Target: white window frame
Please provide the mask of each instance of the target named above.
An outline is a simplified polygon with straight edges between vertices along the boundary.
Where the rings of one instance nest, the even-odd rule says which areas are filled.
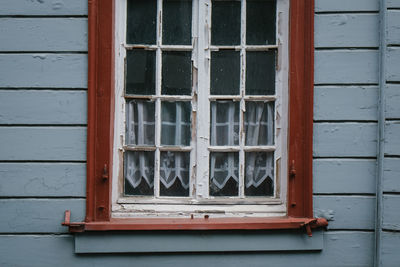
[[[197,102],[190,96],[175,97],[163,96],[162,98],[171,100],[186,99],[192,100],[192,119],[192,131],[195,131],[196,137],[191,143],[190,182],[190,196],[195,192],[194,197],[123,197],[124,174],[123,169],[123,161],[125,130],[125,100],[124,96],[125,84],[125,59],[127,46],[125,42],[126,24],[126,0],[116,0],[115,43],[115,103],[113,167],[113,177],[119,177],[112,180],[112,217],[116,218],[129,217],[201,217],[205,214],[215,217],[260,217],[285,216],[287,212],[287,189],[288,125],[288,72],[289,60],[288,56],[289,14],[289,0],[277,0],[276,27],[276,45],[260,46],[246,46],[253,50],[277,49],[277,53],[275,86],[276,96],[246,96],[246,99],[257,100],[275,100],[275,145],[271,147],[261,147],[263,151],[271,149],[275,150],[274,181],[274,197],[244,197],[244,154],[243,150],[239,154],[240,173],[239,192],[239,197],[209,197],[209,152],[213,150],[221,151],[221,148],[210,147],[210,100],[227,99],[223,96],[209,97],[211,51],[218,49],[210,45],[211,27],[211,0],[193,0],[192,26],[193,49],[192,56],[192,78],[194,86],[193,91],[197,93]],[[243,95],[245,80],[245,67],[243,54],[245,53],[245,26],[246,2],[242,0],[241,39],[241,45],[234,48],[241,51],[241,82],[240,87],[241,93],[236,100],[240,101],[241,112],[245,108]],[[152,48],[157,50],[156,65],[156,93],[160,96],[161,84],[161,48],[160,43],[162,30],[160,25],[162,0],[158,0],[157,26],[158,44]],[[156,146],[160,139],[160,120],[157,116],[160,112],[161,104],[161,97],[155,97],[156,101],[156,121],[158,125],[156,133]],[[156,156],[156,163],[154,184],[156,192],[159,192],[159,157]],[[249,149],[243,146],[245,136],[241,135],[241,149]],[[244,131],[241,114],[240,123],[240,132]],[[192,47],[178,46],[187,51]],[[196,21],[202,21],[201,25],[197,25]],[[224,152],[230,147],[223,147]],[[259,149],[251,147],[252,151]],[[163,45],[164,50],[169,48]]]

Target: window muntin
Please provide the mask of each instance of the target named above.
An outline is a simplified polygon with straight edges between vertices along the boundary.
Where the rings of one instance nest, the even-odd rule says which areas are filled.
[[[287,1],[278,0],[277,11],[281,16],[280,29],[272,38],[270,34],[258,37],[256,32],[262,32],[262,28],[248,29],[249,8],[258,11],[266,6],[275,6],[275,1],[192,1],[192,45],[188,45],[183,36],[188,32],[187,17],[180,19],[184,29],[177,30],[181,45],[171,39],[164,45],[165,31],[163,23],[167,17],[165,10],[174,13],[176,9],[188,11],[188,1],[158,1],[157,2],[156,39],[153,43],[122,43],[118,53],[126,59],[125,93],[121,95],[121,76],[117,81],[120,85],[116,95],[122,105],[126,105],[127,123],[126,131],[121,131],[122,120],[117,120],[120,128],[117,142],[120,156],[125,154],[125,187],[121,189],[121,179],[113,191],[114,211],[138,209],[141,204],[132,206],[128,203],[142,203],[149,208],[154,203],[195,204],[244,204],[251,208],[236,209],[237,214],[249,212],[285,213],[285,178],[281,177],[286,167],[286,144],[287,96],[287,67],[284,63],[287,46]],[[225,5],[232,8],[231,13],[239,13],[239,18],[231,14],[239,23],[239,39],[229,36],[226,41],[218,41],[217,35],[226,33],[214,29],[214,8],[224,13]],[[154,119],[150,118],[151,111],[141,115],[149,117],[145,122],[139,122],[138,113],[133,121],[129,115],[139,103],[154,107]],[[140,127],[145,130],[154,126],[154,133],[145,134],[144,140],[154,137],[154,142],[130,142],[130,136],[135,135]],[[143,73],[137,90],[129,86],[130,76],[136,71]],[[147,186],[141,191],[128,190],[126,184],[142,186],[139,180],[145,180]],[[128,60],[131,53],[148,54],[145,60]],[[193,86],[189,94],[186,79],[188,71],[191,75]],[[275,204],[274,208],[266,209],[251,204]],[[275,34],[275,25],[279,20],[272,11],[274,25],[269,25]],[[168,65],[178,61],[180,65],[168,72]],[[181,142],[182,132],[184,137],[192,136],[191,141]],[[182,113],[177,106],[190,106]],[[129,12],[132,8],[128,1],[128,34],[129,30]],[[258,13],[258,24],[263,23],[263,17]],[[246,36],[252,35],[250,44],[246,44]],[[224,114],[217,109],[226,106]],[[177,58],[168,63],[168,56]],[[121,177],[121,163],[117,171]],[[187,61],[191,54],[189,71]],[[155,197],[150,193],[153,185]],[[157,206],[158,214],[164,210]],[[177,82],[173,75],[181,78]],[[154,92],[150,89],[154,81]],[[261,95],[263,83],[265,93]],[[187,120],[181,121],[182,114]],[[134,172],[138,178],[132,179]],[[278,44],[270,43],[276,39]],[[140,3],[145,1],[130,1]]]

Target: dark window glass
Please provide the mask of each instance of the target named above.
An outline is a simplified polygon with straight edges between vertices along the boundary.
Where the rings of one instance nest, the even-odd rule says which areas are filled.
[[[246,52],[246,95],[275,95],[275,71],[276,51],[265,51],[267,52],[260,51]]]
[[[156,33],[157,5],[157,1],[153,0],[128,0],[127,7],[127,30],[126,39],[128,44],[156,44]]]
[[[155,51],[151,51],[139,49],[129,50],[128,49],[126,57],[127,62],[126,79],[126,94],[151,95],[155,95],[155,75],[156,55]]]
[[[162,41],[164,45],[191,45],[191,37],[192,5],[192,0],[164,0],[163,5],[163,32]]]
[[[274,152],[249,152],[245,154],[245,196],[273,196],[273,188],[274,166]]]
[[[235,152],[234,153],[230,152],[229,153],[211,152],[210,155],[210,183],[209,194],[212,196],[238,196],[239,166],[239,153]]]
[[[129,151],[125,151],[124,170],[125,177],[124,184],[124,195],[154,195],[154,152],[147,152],[139,151],[135,152]]]
[[[191,88],[192,84],[191,79],[191,52],[173,51],[164,51],[162,57],[162,94],[171,95],[191,95]]]
[[[189,196],[189,174],[190,156],[190,152],[178,152],[166,151],[160,153],[160,196]]]
[[[241,13],[241,5],[240,1],[212,1],[212,15],[211,38],[211,45],[240,45]]]
[[[249,45],[271,45],[275,44],[276,40],[275,32],[276,24],[276,2],[272,0],[248,0],[246,6],[247,13],[246,18],[247,19],[246,26],[246,43]]]
[[[238,95],[240,86],[240,52],[232,50],[219,50],[211,53],[211,76],[210,87],[212,95]]]

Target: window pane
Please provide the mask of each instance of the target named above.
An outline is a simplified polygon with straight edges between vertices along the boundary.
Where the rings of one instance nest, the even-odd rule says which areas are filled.
[[[245,126],[246,138],[245,143],[247,146],[274,145],[274,102],[246,102],[245,122]]]
[[[250,152],[245,154],[245,196],[273,196],[273,188],[274,166],[274,152]]]
[[[211,39],[211,45],[240,45],[241,11],[241,5],[240,1],[212,1],[212,16]]]
[[[140,49],[136,49],[127,51],[127,60],[126,83],[126,94],[151,95],[155,95],[155,75],[156,55],[155,51],[149,51]]]
[[[210,86],[212,95],[238,95],[240,86],[240,52],[231,50],[222,50],[222,51],[211,52],[211,82]]]
[[[212,196],[238,196],[238,188],[239,176],[238,172],[239,166],[239,153],[223,153],[218,152],[214,153],[210,153],[210,190],[209,194]]]
[[[226,145],[231,146],[239,144],[239,102],[227,101],[219,101],[217,102],[211,102],[211,125],[210,129],[211,133],[211,146],[222,146]]]
[[[124,195],[153,195],[154,179],[154,152],[139,152],[125,151],[125,162],[124,171],[125,175],[124,190],[125,188]]]
[[[169,102],[163,101],[161,108],[162,125],[161,132],[161,145],[171,145],[186,146],[190,145],[191,133],[191,103],[186,101],[186,102],[181,101],[179,102]]]
[[[126,38],[128,44],[156,44],[156,33],[157,5],[157,1],[141,0],[128,0],[127,7],[127,31]]]
[[[191,52],[173,52],[169,51],[167,52],[163,52],[162,59],[162,94],[171,95],[191,95],[191,88],[192,84],[191,79]]]
[[[160,171],[160,196],[189,196],[189,174],[190,156],[190,152],[174,152],[169,151],[165,152],[161,152]]]
[[[155,141],[155,107],[154,102],[146,101],[132,100],[127,102],[127,108],[126,131],[126,141],[125,141],[127,145],[154,145]]]
[[[248,0],[246,7],[247,13],[246,17],[247,21],[246,26],[246,43],[249,45],[272,45],[276,43],[275,39],[276,17],[276,5],[275,1],[271,0]]]
[[[164,0],[163,3],[163,44],[168,45],[191,45],[191,31],[192,9],[192,0]]]
[[[271,51],[263,52],[258,51],[256,52],[246,52],[246,95],[275,95],[275,51]]]

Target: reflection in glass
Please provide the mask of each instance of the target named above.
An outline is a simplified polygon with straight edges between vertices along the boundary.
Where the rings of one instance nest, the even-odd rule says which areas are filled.
[[[190,156],[190,152],[179,152],[165,151],[160,154],[161,159],[160,162],[160,196],[189,196],[189,174]]]
[[[125,151],[124,170],[124,174],[125,178],[124,183],[124,195],[153,195],[154,181],[154,152],[134,151],[136,152],[129,151]]]
[[[216,51],[211,53],[211,74],[210,89],[212,95],[238,95],[240,86],[240,52],[232,50],[224,50],[220,51]]]
[[[211,144],[213,146],[221,146],[225,145],[229,146],[238,145],[239,143],[239,102],[227,101],[215,101],[211,103],[211,128],[210,126]]]
[[[191,88],[192,84],[191,79],[191,52],[173,51],[164,51],[162,57],[162,94],[171,95],[191,95]]]
[[[190,126],[191,128],[191,103],[187,101],[171,102],[163,101],[161,105],[161,145],[169,145],[188,146],[190,145],[191,133]]]
[[[156,33],[157,5],[157,1],[139,0],[128,0],[127,5],[127,29],[126,38],[128,44],[156,44]]]
[[[247,0],[246,7],[247,14],[246,17],[247,20],[246,25],[246,41],[247,45],[275,45],[276,39],[275,35],[276,15],[276,0]]]
[[[163,0],[163,30],[162,41],[164,45],[191,45],[191,35],[192,7],[192,0]]]
[[[274,102],[260,102],[246,102],[246,109],[244,121],[245,125],[245,132],[246,136],[245,145],[248,146],[274,145]]]
[[[274,152],[246,152],[245,155],[245,196],[273,196],[273,188],[274,166]]]
[[[224,153],[216,152],[211,152],[210,155],[210,185],[209,192],[210,196],[238,196],[238,190],[239,176],[238,172],[239,168],[239,153],[235,152]]]
[[[212,1],[212,16],[211,39],[211,45],[240,45],[241,9],[241,5],[240,1]]]
[[[263,52],[259,51],[255,52],[246,52],[246,95],[275,95],[275,63],[276,51],[269,51]]]
[[[139,49],[136,49],[127,51],[126,60],[127,60],[126,81],[126,94],[151,95],[155,95],[155,75],[156,55],[155,51],[151,51]]]
[[[127,101],[126,122],[126,139],[125,141],[126,145],[154,145],[155,139],[155,107],[154,102],[146,101],[135,100]]]

